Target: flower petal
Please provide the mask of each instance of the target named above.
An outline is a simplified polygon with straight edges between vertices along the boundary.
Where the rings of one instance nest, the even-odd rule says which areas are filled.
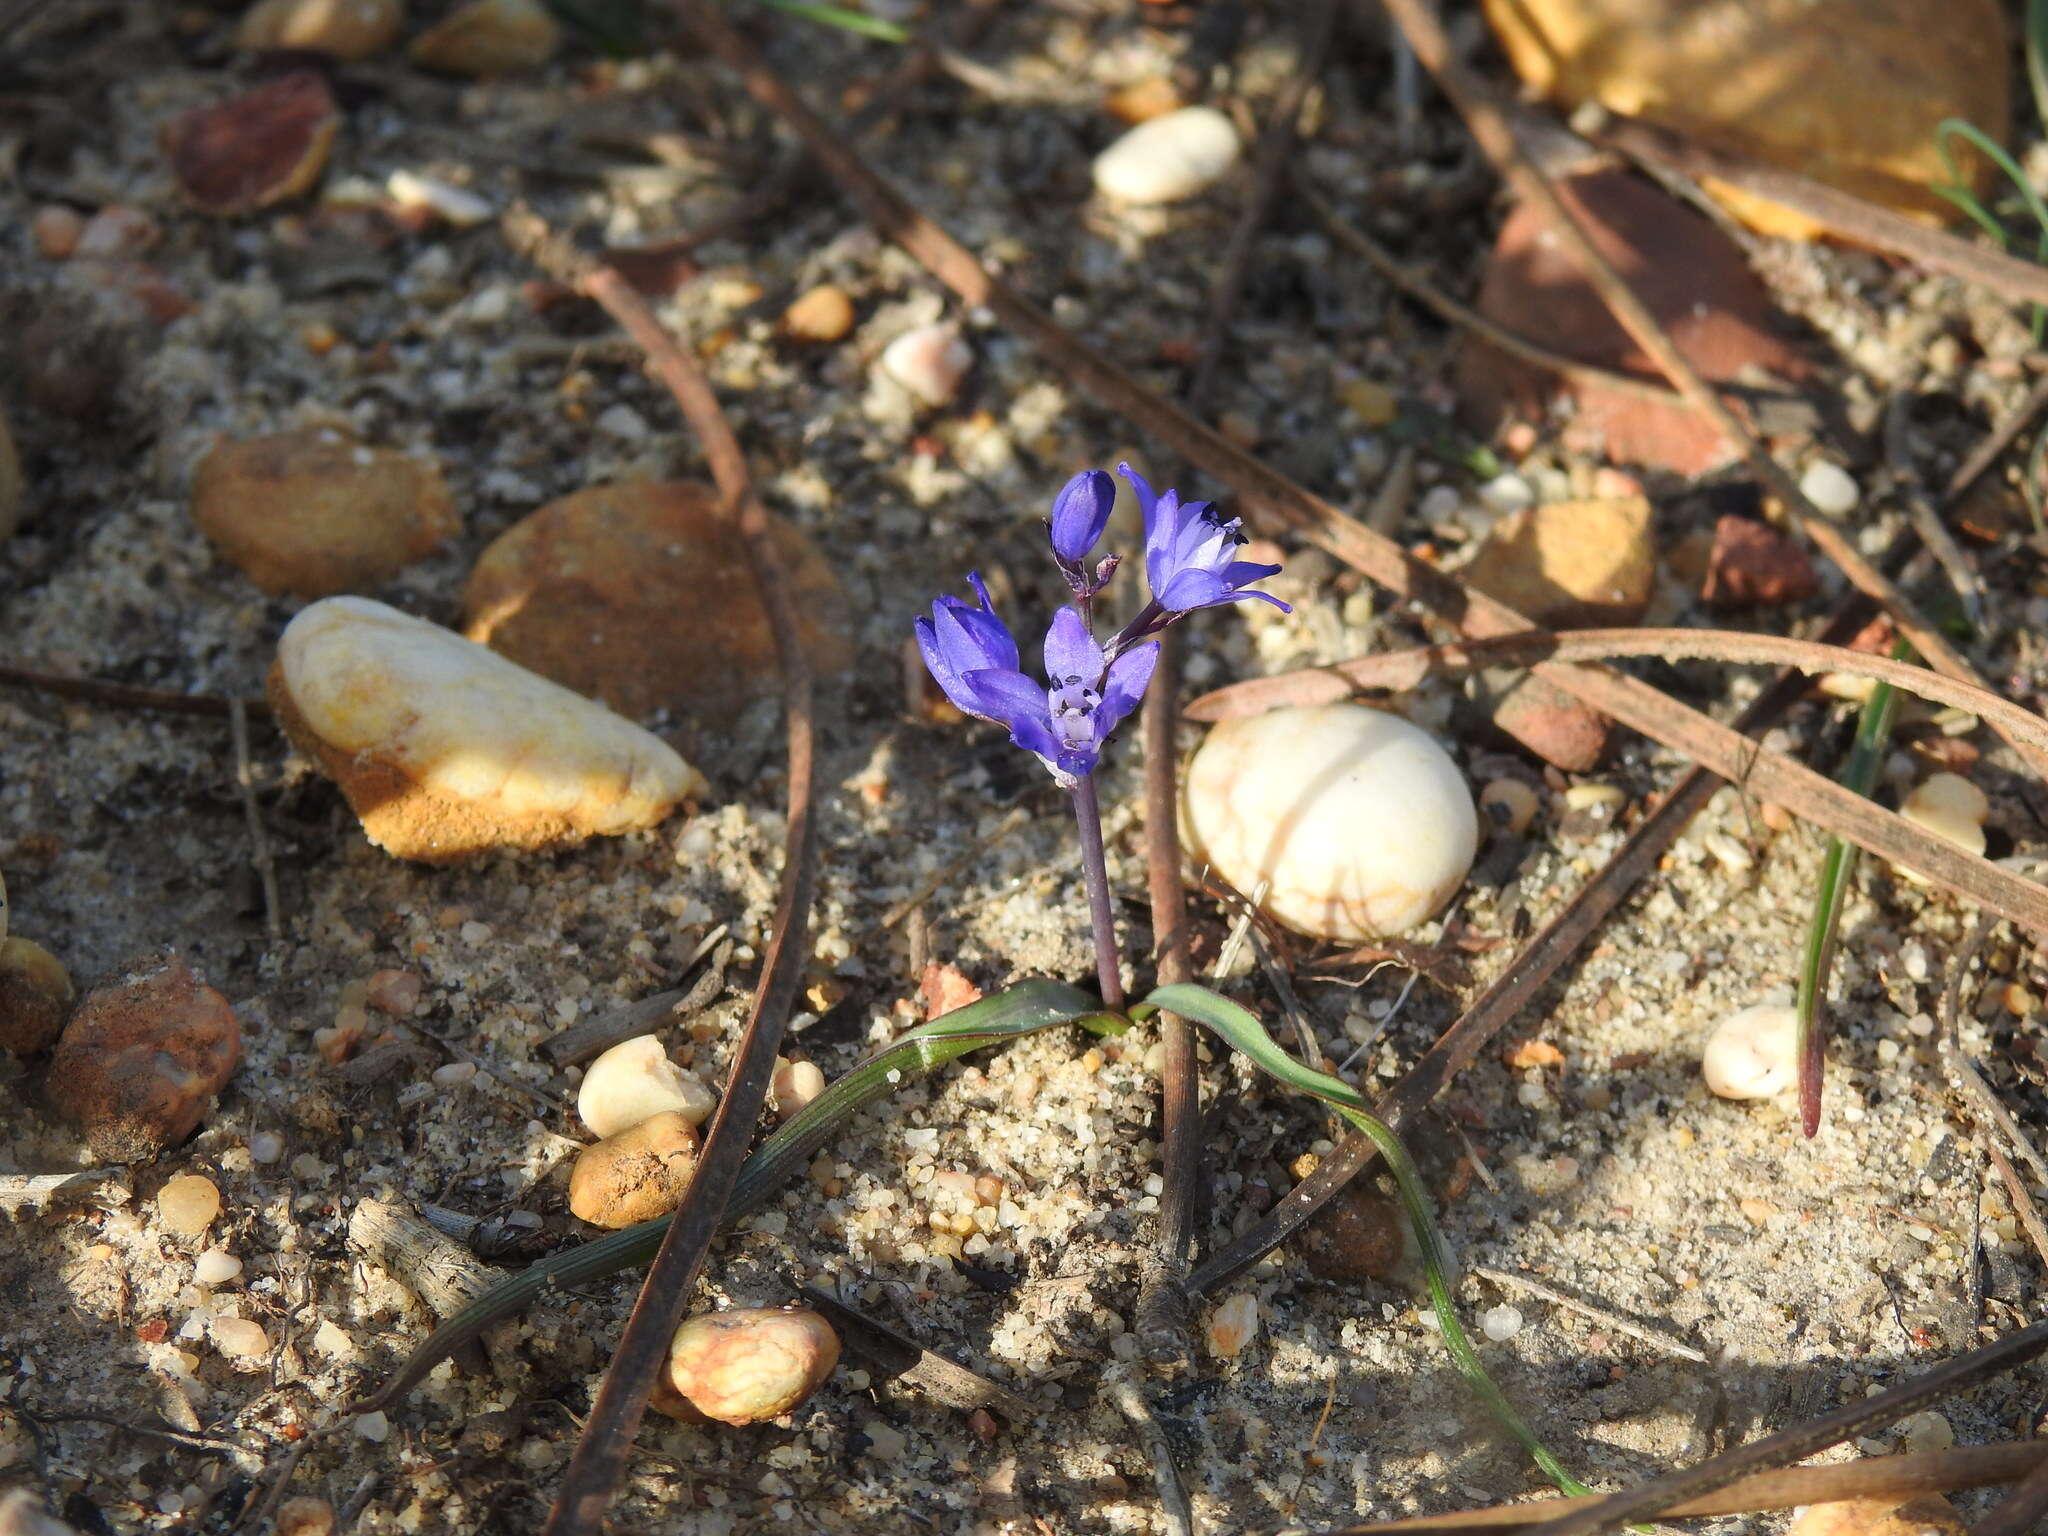
[[[977,701],[973,712],[1016,728],[1020,720],[1033,719],[1043,726],[1050,716],[1044,690],[1021,672],[1011,669],[982,669],[965,673],[962,678],[963,690]]]
[[[1089,632],[1086,622],[1075,607],[1066,606],[1056,612],[1045,638],[1043,657],[1048,680],[1056,687],[1074,678],[1090,688],[1097,686],[1103,674],[1105,662],[1102,649]]]
[[[1158,496],[1148,481],[1126,462],[1119,461],[1117,472],[1131,487],[1138,500],[1143,516],[1147,540],[1149,545]]]
[[[965,713],[975,714],[980,713],[975,695],[963,685],[960,670],[946,650],[939,642],[932,619],[919,618],[913,622],[917,641],[927,668],[948,699]]]
[[[1087,470],[1075,475],[1055,498],[1050,518],[1049,533],[1052,549],[1061,560],[1075,564],[1085,560],[1101,537],[1114,505],[1114,485],[1107,473],[1097,470]]]
[[[1155,641],[1134,648],[1111,663],[1095,717],[1098,723],[1098,739],[1104,739],[1141,701],[1159,659],[1159,647]]]

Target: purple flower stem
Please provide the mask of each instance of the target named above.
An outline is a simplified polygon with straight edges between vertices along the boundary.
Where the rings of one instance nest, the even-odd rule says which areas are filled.
[[[1120,960],[1112,910],[1096,788],[1092,774],[1080,777],[1071,790],[1081,848],[1084,879],[1088,892],[1099,985],[1105,1005],[1112,1011],[1122,1013],[1126,1003],[1120,972]]]

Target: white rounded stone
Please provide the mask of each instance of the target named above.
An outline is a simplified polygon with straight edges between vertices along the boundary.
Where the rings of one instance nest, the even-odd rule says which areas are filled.
[[[1980,826],[1990,815],[1990,803],[1983,791],[1965,778],[1951,772],[1937,772],[1909,794],[1902,809],[1908,817],[1929,816],[1953,822],[1960,821]]]
[[[1512,1305],[1502,1304],[1486,1310],[1479,1319],[1483,1333],[1491,1341],[1502,1342],[1515,1336],[1524,1325],[1524,1317],[1520,1310]]]
[[[683,800],[706,792],[704,779],[662,740],[609,710],[461,636],[368,599],[343,595],[316,602],[301,611],[283,631],[271,691],[294,741],[340,783],[373,841],[401,857],[441,862],[498,847],[540,847],[654,826]]]
[[[1901,815],[1915,825],[1980,857],[1988,847],[1983,825],[1990,812],[1989,800],[1977,786],[1954,773],[1940,772],[1932,775],[1907,795],[1901,806]],[[1916,872],[1900,867],[1898,872],[1914,884],[1924,886],[1928,882]]]
[[[1815,460],[1804,472],[1799,483],[1800,490],[1817,511],[1832,517],[1843,517],[1857,506],[1861,493],[1856,481],[1842,468],[1828,460]]]
[[[193,1279],[201,1285],[215,1286],[231,1282],[241,1274],[243,1266],[241,1261],[227,1250],[218,1247],[206,1249],[195,1261]]]
[[[1427,733],[1400,717],[1352,703],[1282,709],[1222,723],[1213,729],[1188,768],[1183,810],[1192,854],[1248,896],[1265,884],[1264,908],[1288,926],[1315,937],[1352,942],[1398,935],[1434,914],[1464,880],[1477,850],[1478,821],[1470,791],[1452,759]]]
[[[1242,145],[1233,123],[1221,112],[1209,106],[1190,106],[1152,118],[1130,129],[1096,157],[1093,163],[1093,184],[1104,196],[1132,204],[1165,204],[1194,196],[1219,180],[1240,158]]]
[[[1709,1035],[1701,1056],[1702,1074],[1709,1089],[1718,1096],[1731,1099],[1768,1099],[1792,1087],[1797,1079],[1797,1013],[1791,1004],[1769,1003],[1746,1008],[1722,1020]]]
[[[945,322],[915,328],[896,337],[883,351],[879,360],[881,370],[928,406],[943,406],[951,401],[974,361],[974,352],[955,327]]]
[[[693,1126],[705,1120],[715,1103],[712,1094],[701,1082],[670,1059],[659,1038],[651,1034],[632,1038],[602,1053],[589,1067],[578,1092],[577,1112],[588,1129],[601,1139],[619,1134],[658,1114],[672,1111],[680,1114]]]

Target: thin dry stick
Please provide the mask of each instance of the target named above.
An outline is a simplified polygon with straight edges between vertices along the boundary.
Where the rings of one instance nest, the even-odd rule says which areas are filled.
[[[1970,1536],[2030,1536],[2048,1515],[2048,1461],[2042,1461],[2012,1488],[2003,1500],[1971,1528]]]
[[[252,718],[270,718],[269,705],[261,699],[239,700],[120,684],[98,679],[76,677],[8,665],[0,665],[0,686],[9,686],[117,708],[134,708],[215,718],[227,718],[234,703],[240,703]]]
[[[1254,512],[1265,511],[1302,531],[1311,541],[1396,594],[1426,604],[1471,636],[1526,632],[1535,627],[1517,612],[1442,573],[1295,484],[1194,420],[1076,339],[987,270],[969,251],[909,205],[836,136],[713,8],[685,0],[687,13],[710,49],[740,74],[751,94],[787,121],[874,223],[969,304],[985,305],[1057,367],[1071,384],[1166,442],[1178,454],[1226,482]],[[2039,891],[2002,872],[1988,871],[1958,848],[1894,818],[1871,818],[1866,799],[1665,696],[1649,685],[1603,668],[1543,662],[1534,671],[1586,703],[1733,781],[1747,781],[1757,793],[1950,891],[2005,912],[2027,911],[2048,918]]]
[[[2048,1464],[2048,1441],[2029,1442],[1870,1458],[1839,1464],[1764,1472],[1738,1481],[1715,1493],[1675,1505],[1664,1512],[1670,1518],[1750,1513],[1859,1498],[1900,1498],[2008,1483]],[[1569,1499],[1552,1498],[1441,1515],[1421,1516],[1347,1527],[1322,1536],[1459,1536],[1468,1532],[1504,1533],[1522,1531],[1551,1515],[1594,1505],[1598,1496]]]
[[[1387,9],[1463,119],[1484,154],[1519,196],[1537,208],[1609,311],[1666,376],[1729,441],[1738,445],[1755,473],[1782,500],[1808,539],[1860,589],[1883,606],[1901,632],[1936,671],[1973,682],[1980,681],[1973,667],[1858,550],[1852,541],[1814,508],[1801,489],[1697,372],[1648,308],[1595,245],[1562,200],[1544,170],[1524,151],[1509,121],[1488,90],[1456,56],[1429,0],[1387,0]],[[2015,748],[2037,775],[2048,779],[2048,755],[2015,743]]]
[[[251,765],[247,710],[244,700],[229,699],[229,715],[238,793],[244,810],[254,865],[258,874],[265,910],[266,931],[273,942],[282,938],[281,907],[276,871],[256,795],[253,770]]]
[[[1947,490],[1947,497],[1952,502],[1994,464],[2032,420],[2048,407],[2048,374],[2037,380],[2020,405],[1995,425],[1994,429],[1970,454],[1952,477]]]
[[[1998,1174],[2019,1219],[2044,1266],[2048,1266],[2048,1231],[2031,1195],[2009,1160],[1994,1142],[1986,1138],[1984,1149]]]
[[[1135,1380],[1130,1365],[1117,1364],[1105,1374],[1112,1401],[1138,1431],[1152,1459],[1168,1536],[1195,1536],[1196,1529],[1189,1497],[1173,1456],[1172,1447]]]
[[[1385,280],[1431,310],[1451,325],[1467,330],[1502,352],[1566,379],[1652,403],[1692,410],[1692,402],[1678,392],[1633,375],[1593,365],[1537,345],[1442,292],[1420,268],[1407,267],[1358,227],[1345,220],[1314,185],[1305,167],[1294,166],[1292,180],[1297,197],[1328,233],[1371,265]]]
[[[1814,219],[1843,239],[1910,259],[1919,265],[1976,283],[2011,301],[2048,304],[2048,268],[1979,246],[1791,172],[1768,167],[1639,121],[1617,118],[1594,137],[1596,142],[1661,169],[1677,172],[1696,181],[1707,177],[1769,199]]]
[[[1750,1474],[1794,1463],[1853,1437],[1875,1431],[1922,1408],[2010,1370],[2048,1350],[2048,1321],[2041,1322],[1956,1358],[1874,1396],[1859,1399],[1807,1423],[1760,1439],[1690,1468],[1676,1470],[1639,1487],[1605,1497],[1589,1507],[1529,1527],[1529,1536],[1594,1536],[1663,1512],[1678,1503],[1717,1491]]]
[[[788,799],[785,865],[753,1010],[737,1048],[725,1093],[711,1122],[695,1174],[648,1274],[544,1529],[548,1536],[588,1536],[599,1529],[678,1319],[703,1263],[762,1112],[774,1063],[801,981],[807,923],[815,886],[813,681],[798,638],[799,621],[767,518],[728,422],[702,371],[616,271],[593,265],[557,240],[531,214],[507,220],[509,237],[559,280],[572,280],[638,342],[695,433],[746,551],[756,590],[770,622],[783,682],[788,752]]]
[[[1470,1273],[1511,1288],[1520,1289],[1682,1358],[1697,1363],[1708,1363],[1709,1357],[1703,1352],[1675,1338],[1555,1289],[1527,1275],[1475,1265]]]
[[[1527,665],[1538,660],[1580,661],[1646,657],[1793,668],[1810,675],[1843,674],[1873,678],[1920,697],[1982,716],[2021,740],[2048,749],[2048,721],[1977,685],[1944,677],[1924,668],[1870,653],[1767,634],[1671,628],[1642,628],[1531,632],[1386,653],[1229,685],[1190,702],[1188,717],[1211,722],[1289,705],[1332,702],[1362,689],[1412,689],[1431,678],[1465,673],[1487,667]]]

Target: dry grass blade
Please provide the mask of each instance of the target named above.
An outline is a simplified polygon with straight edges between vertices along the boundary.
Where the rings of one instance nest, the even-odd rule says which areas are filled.
[[[1386,653],[1227,686],[1192,701],[1185,711],[1191,719],[1210,721],[1232,718],[1286,705],[1332,702],[1362,689],[1412,690],[1428,679],[1499,666],[1525,666],[1541,660],[1579,661],[1650,658],[1790,667],[1811,675],[1838,673],[1872,678],[1929,700],[1994,719],[2019,738],[2048,750],[2048,721],[1981,687],[1869,652],[1778,636],[1714,630],[1640,628],[1543,631]]]
[[[553,237],[531,214],[507,219],[507,237],[559,280],[572,282],[602,306],[640,346],[694,431],[744,546],[757,592],[770,623],[783,682],[789,785],[784,869],[753,1008],[735,1052],[724,1095],[707,1129],[698,1168],[648,1274],[578,1444],[545,1529],[549,1536],[589,1536],[599,1530],[672,1335],[721,1219],[761,1115],[776,1058],[801,980],[806,932],[815,885],[813,681],[799,641],[798,617],[766,517],[737,441],[703,372],[617,272],[591,263]]]
[[[711,51],[741,75],[751,94],[787,121],[873,223],[969,304],[984,305],[1062,371],[1071,384],[1165,441],[1176,453],[1230,485],[1250,514],[1276,517],[1392,592],[1422,602],[1468,635],[1486,637],[1532,630],[1527,618],[1433,568],[1247,454],[1085,346],[995,275],[945,231],[911,207],[826,125],[711,7],[686,0],[684,11]],[[1739,734],[1632,678],[1592,666],[1544,662],[1533,670],[1581,700],[1729,779],[1742,782],[1786,809],[1952,891],[2036,928],[2048,930],[2048,895],[2007,872],[1989,871],[1958,849],[1891,816],[1873,815],[1869,802],[1813,771],[1744,740]]]
[[[1813,218],[1843,239],[1909,259],[1921,266],[1978,284],[2011,301],[2048,304],[2048,268],[1976,245],[1797,174],[1750,161],[1643,122],[1617,118],[1595,137],[1597,142],[1653,167],[1678,173],[1693,180],[1712,179],[1765,198]]]
[[[1669,1517],[1745,1514],[1856,1498],[1905,1497],[2007,1483],[2048,1469],[2048,1440],[1874,1458],[1827,1466],[1791,1468],[1748,1476],[1712,1494],[1677,1504],[1663,1512]],[[1504,1533],[1525,1531],[1551,1516],[1592,1507],[1599,1499],[1554,1499],[1351,1526],[1325,1532],[1321,1536],[1457,1536],[1469,1532]]]
[[[1689,1468],[1679,1469],[1632,1490],[1610,1495],[1587,1507],[1527,1527],[1530,1536],[1596,1536],[1668,1510],[1678,1504],[1716,1492],[1752,1474],[1796,1462],[1858,1435],[1870,1433],[1926,1406],[2003,1373],[2048,1350],[2048,1321],[2038,1322],[1871,1397],[1862,1398],[1800,1426],[1773,1434]]]
[[[2028,1536],[2039,1529],[2044,1517],[2048,1517],[2048,1460],[2035,1466],[1990,1512],[1971,1528],[1971,1536]]]
[[[1298,165],[1292,177],[1297,197],[1332,237],[1365,260],[1386,280],[1450,324],[1473,333],[1497,349],[1562,378],[1653,403],[1693,409],[1693,403],[1675,391],[1633,375],[1589,364],[1539,346],[1444,293],[1419,269],[1405,266],[1361,229],[1341,217]]]
[[[1860,589],[1883,606],[1901,633],[1935,669],[1956,678],[1979,682],[1975,669],[1906,599],[1896,585],[1865,558],[1847,535],[1816,511],[1800,488],[1692,366],[1648,308],[1595,245],[1565,205],[1541,167],[1523,150],[1506,115],[1486,88],[1459,62],[1429,0],[1387,0],[1388,12],[1459,113],[1489,160],[1518,195],[1539,209],[1573,261],[1619,323],[1680,392],[1731,442],[1737,444],[1755,473],[1790,509],[1806,537]],[[2038,775],[2048,779],[2048,755],[2015,742],[2016,749]]]
[[[885,1378],[918,1388],[943,1405],[963,1411],[985,1408],[999,1413],[1012,1424],[1021,1425],[1035,1420],[1042,1411],[1036,1404],[927,1348],[853,1307],[828,1290],[808,1285],[801,1287],[803,1297],[832,1321],[851,1348],[874,1364]]]
[[[71,676],[0,664],[0,685],[28,690],[99,705],[195,715],[213,718],[227,718],[234,703],[239,702],[250,718],[270,718],[270,708],[262,698],[234,701],[218,696],[183,693]]]

